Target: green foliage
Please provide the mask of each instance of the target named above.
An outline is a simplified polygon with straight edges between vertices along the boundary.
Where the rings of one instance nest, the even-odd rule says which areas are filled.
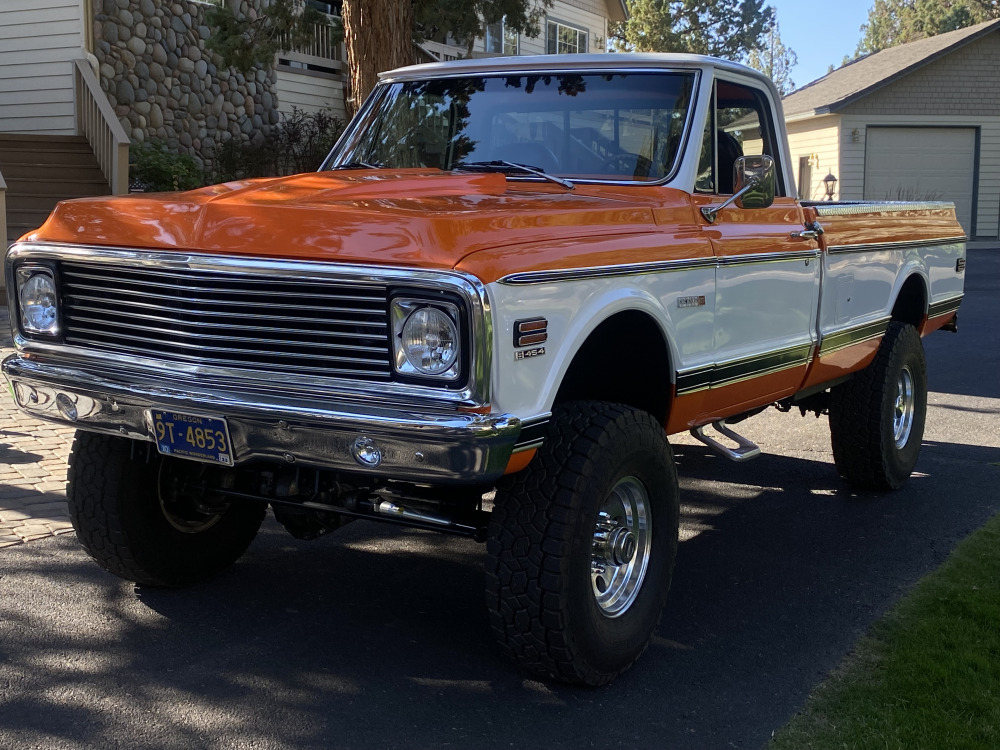
[[[869,11],[867,23],[861,26],[863,36],[857,47],[856,55],[869,54],[891,47],[962,28],[1000,17],[1000,3],[996,0],[876,0]]]
[[[741,60],[752,50],[762,48],[763,39],[774,19],[774,11],[770,6],[764,7],[764,0],[628,0],[629,18],[614,29],[613,38],[615,47],[622,51],[659,52],[682,52],[712,55],[732,60]]]
[[[846,664],[812,695],[803,711],[775,736],[768,750],[906,750],[917,749],[980,750],[1000,747],[1000,531],[1000,515],[962,542],[944,565],[919,583],[913,592],[860,642]]]
[[[217,147],[214,155],[215,173],[213,181],[220,182],[250,178],[296,174],[316,170],[329,152],[344,126],[343,121],[328,111],[324,110],[312,113],[293,108],[291,115],[283,115],[282,121],[272,129],[268,138],[254,144],[245,144],[232,139],[227,140]]]
[[[130,148],[130,186],[149,192],[188,190],[203,186],[205,183],[203,171],[198,163],[192,156],[171,151],[165,144],[158,142],[147,142],[140,144],[133,144]]]
[[[762,47],[750,50],[746,60],[748,65],[766,74],[775,84],[780,94],[784,96],[792,92],[796,86],[791,78],[791,69],[799,62],[796,53],[789,48],[785,47],[781,39],[779,25],[776,19],[765,34]]]
[[[487,26],[503,20],[506,28],[529,37],[537,37],[541,32],[541,25],[546,9],[553,7],[553,0],[414,0],[414,40],[418,42],[430,39],[442,41],[449,37],[466,46],[470,51],[475,40],[485,35]]]
[[[212,31],[206,43],[207,47],[220,56],[224,64],[245,72],[257,66],[268,66],[279,51],[294,50],[307,44],[312,39],[314,25],[336,26],[338,33],[337,42],[343,38],[343,30],[329,17],[311,6],[303,6],[295,0],[274,0],[264,10],[254,17],[239,15],[229,6],[214,6],[207,11],[206,20]]]

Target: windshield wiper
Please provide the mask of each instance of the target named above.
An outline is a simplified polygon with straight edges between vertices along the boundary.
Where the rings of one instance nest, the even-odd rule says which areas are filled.
[[[537,176],[571,190],[575,188],[574,183],[569,180],[561,178],[548,174],[536,166],[512,162],[504,160],[490,160],[492,161],[458,162],[453,165],[453,169],[476,171],[483,171],[507,173],[513,171],[520,172]]]
[[[334,170],[363,169],[379,169],[383,167],[383,165],[376,163],[371,163],[359,160],[355,160],[334,166],[329,169]]]

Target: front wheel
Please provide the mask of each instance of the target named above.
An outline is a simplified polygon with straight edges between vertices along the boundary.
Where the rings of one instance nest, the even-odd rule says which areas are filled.
[[[228,470],[159,455],[150,444],[78,430],[69,460],[67,497],[70,515],[79,540],[87,551],[105,570],[129,581],[155,586],[176,587],[188,585],[213,575],[235,562],[254,539],[265,515],[266,505],[257,501],[221,502],[206,497],[203,487],[220,482],[212,473]]]
[[[832,389],[829,418],[835,464],[839,472],[850,484],[861,489],[892,490],[903,486],[915,467],[921,444],[926,416],[927,400],[926,366],[920,336],[912,325],[896,321],[890,324],[873,362],[849,381]]]
[[[625,406],[598,402],[577,402],[556,406],[543,445],[529,467],[497,488],[487,544],[487,598],[492,628],[502,648],[527,671],[542,678],[589,685],[606,684],[630,666],[644,650],[658,622],[669,589],[677,549],[679,509],[677,476],[664,430],[651,415]]]

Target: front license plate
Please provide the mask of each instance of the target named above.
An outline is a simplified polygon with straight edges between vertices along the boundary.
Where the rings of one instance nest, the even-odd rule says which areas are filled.
[[[170,411],[151,410],[151,417],[158,450],[161,454],[222,464],[229,466],[233,465],[231,442],[226,421],[221,418],[187,414]]]

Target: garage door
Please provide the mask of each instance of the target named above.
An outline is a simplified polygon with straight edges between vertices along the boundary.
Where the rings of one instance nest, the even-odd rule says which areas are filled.
[[[955,202],[958,218],[966,232],[971,233],[972,227],[976,132],[974,128],[908,128],[868,127],[866,141],[865,181],[864,194],[865,200],[946,200]]]

